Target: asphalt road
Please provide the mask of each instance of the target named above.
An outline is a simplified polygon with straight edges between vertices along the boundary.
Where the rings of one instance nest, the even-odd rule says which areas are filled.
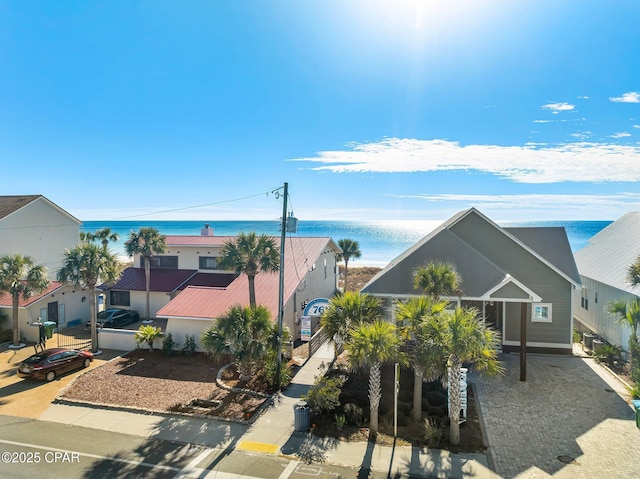
[[[0,478],[57,479],[61,477],[70,478],[185,478],[249,479],[256,478],[269,479],[358,478],[383,479],[387,474],[326,464],[308,464],[280,456],[254,453],[153,439],[24,418],[0,415]]]

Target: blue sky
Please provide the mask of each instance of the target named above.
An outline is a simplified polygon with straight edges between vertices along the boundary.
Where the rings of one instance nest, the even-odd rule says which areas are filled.
[[[473,205],[495,220],[615,219],[628,211],[640,209],[640,3],[635,0],[408,1],[309,0],[301,1],[19,1],[0,1],[0,194],[42,194],[82,220],[107,219],[273,219],[282,213],[281,199],[267,193],[288,181],[291,207],[298,219],[441,220]]]

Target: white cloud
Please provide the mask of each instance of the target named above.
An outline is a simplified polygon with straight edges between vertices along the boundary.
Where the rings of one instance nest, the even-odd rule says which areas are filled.
[[[296,161],[322,164],[311,169],[318,171],[329,171],[338,173],[363,172],[396,173],[447,171],[476,171],[488,173],[520,183],[552,183],[568,181],[577,182],[627,182],[640,181],[640,147],[607,143],[579,142],[556,146],[544,147],[533,145],[516,146],[474,145],[462,146],[456,142],[444,140],[426,140],[390,138],[378,142],[350,144],[348,150],[319,152],[317,157],[290,159]]]
[[[579,140],[585,140],[591,137],[592,133],[591,131],[587,131],[583,132],[579,132],[573,133],[569,136],[571,136]]]
[[[640,125],[632,125],[632,127],[636,129],[640,129]]]
[[[396,197],[419,200],[429,203],[428,210],[432,210],[440,208],[445,208],[452,212],[458,211],[474,206],[495,220],[520,220],[524,218],[539,219],[615,219],[621,216],[621,212],[640,210],[640,193],[620,193],[611,195],[571,194],[517,194],[495,195],[458,195],[454,194],[416,195],[390,195]]]
[[[627,132],[619,132],[609,136],[612,138],[617,138],[615,139],[627,137],[631,136],[631,134]]]
[[[565,102],[560,102],[562,103],[552,103],[544,105],[540,108],[544,109],[549,110],[553,113],[556,114],[562,111],[571,111],[575,109],[575,105],[572,105]]]
[[[628,92],[619,97],[610,97],[609,100],[613,102],[626,103],[640,103],[640,93],[638,92]]]

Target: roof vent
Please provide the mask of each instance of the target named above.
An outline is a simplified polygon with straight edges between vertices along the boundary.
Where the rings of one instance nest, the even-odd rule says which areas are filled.
[[[201,230],[201,236],[214,236],[214,232],[213,227],[212,229],[208,223],[204,225],[204,226]]]

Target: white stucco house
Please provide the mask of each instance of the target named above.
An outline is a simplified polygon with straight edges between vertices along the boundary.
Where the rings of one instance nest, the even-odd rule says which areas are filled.
[[[167,253],[152,257],[150,284],[150,319],[161,318],[167,321],[166,332],[170,332],[181,343],[186,334],[195,335],[199,347],[199,335],[210,326],[215,319],[236,304],[249,305],[248,281],[246,275],[237,276],[231,272],[218,269],[217,259],[225,242],[235,240],[236,236],[215,236],[211,227],[206,224],[199,235],[166,236]],[[342,251],[330,237],[287,237],[285,244],[284,281],[284,322],[289,328],[294,338],[300,338],[300,318],[306,304],[315,299],[332,297],[337,292],[338,280],[337,255]],[[112,285],[100,287],[106,296],[108,307],[119,307],[138,310],[144,317],[146,309],[146,294],[144,270],[140,255],[135,255],[133,266],[125,270],[119,281]],[[279,285],[279,273],[260,273],[255,277],[256,301],[270,311],[272,319],[276,322],[278,315]],[[280,248],[280,237],[274,237],[275,244]],[[319,318],[315,318],[314,327],[318,324]]]
[[[631,332],[630,328],[618,324],[615,316],[606,311],[612,303],[618,301],[632,302],[640,298],[640,286],[631,287],[626,276],[628,268],[640,255],[640,212],[628,212],[592,237],[584,248],[574,254],[583,287],[577,291],[573,298],[575,319],[582,327],[583,331],[593,332],[608,342],[619,346],[626,350]]]
[[[63,258],[64,250],[78,243],[81,221],[70,214],[42,195],[25,195],[21,196],[0,196],[0,255],[11,254],[20,254],[24,256],[31,256],[36,264],[43,264],[47,269],[49,278],[54,280]]]
[[[78,242],[81,222],[73,216],[42,195],[24,195],[22,196],[0,196],[0,255],[14,255],[31,256],[36,264],[45,266],[51,283],[45,291],[28,299],[20,298],[18,313],[20,333],[22,337],[28,341],[37,341],[39,334],[36,324],[39,320],[56,322],[60,327],[80,319],[87,320],[89,315],[88,292],[54,281],[66,249],[75,246]],[[0,295],[0,313],[9,318],[4,328],[11,328],[12,306],[12,298],[6,293]]]

